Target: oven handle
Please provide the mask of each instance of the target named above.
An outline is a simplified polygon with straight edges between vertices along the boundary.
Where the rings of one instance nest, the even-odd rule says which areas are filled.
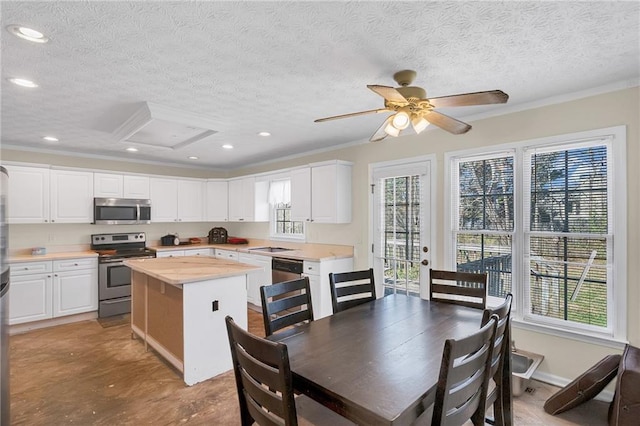
[[[139,223],[140,219],[140,205],[138,202],[136,205],[136,210],[137,212],[136,221],[138,221]]]
[[[123,264],[125,260],[121,259],[100,259],[98,264],[116,264],[118,263]],[[147,256],[133,257],[126,260],[146,259],[151,259],[156,257],[154,256],[151,255]]]

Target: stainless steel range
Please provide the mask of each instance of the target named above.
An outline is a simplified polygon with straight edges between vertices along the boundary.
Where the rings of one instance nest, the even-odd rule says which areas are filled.
[[[91,249],[99,253],[98,261],[99,307],[99,317],[106,317],[131,312],[131,269],[123,264],[125,259],[138,258],[154,258],[156,253],[146,247],[146,234],[141,232],[133,233],[97,234],[91,235]]]

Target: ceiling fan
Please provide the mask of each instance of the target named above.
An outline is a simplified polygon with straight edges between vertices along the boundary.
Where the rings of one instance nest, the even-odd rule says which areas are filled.
[[[389,136],[397,137],[411,124],[417,134],[421,133],[429,124],[433,124],[453,134],[462,134],[467,132],[471,129],[471,125],[458,120],[436,111],[436,108],[445,107],[466,106],[507,103],[508,95],[500,90],[495,90],[462,94],[433,98],[426,98],[426,92],[422,87],[410,86],[416,76],[416,72],[412,70],[403,70],[394,74],[393,78],[401,86],[396,88],[378,85],[367,85],[368,88],[385,99],[384,108],[370,110],[316,119],[315,122],[320,122],[369,114],[387,112],[394,112],[382,124],[370,138],[372,142],[380,141]]]

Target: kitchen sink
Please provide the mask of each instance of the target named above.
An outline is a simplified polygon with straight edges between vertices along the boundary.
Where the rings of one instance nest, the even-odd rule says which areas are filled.
[[[251,251],[272,252],[277,252],[292,251],[293,249],[286,248],[280,247],[253,247],[255,248],[250,248],[247,250]]]

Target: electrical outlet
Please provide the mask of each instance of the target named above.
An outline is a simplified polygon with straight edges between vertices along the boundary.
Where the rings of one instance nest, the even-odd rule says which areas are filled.
[[[55,234],[49,234],[48,237],[48,241],[50,242],[54,242],[56,241],[56,237]]]

